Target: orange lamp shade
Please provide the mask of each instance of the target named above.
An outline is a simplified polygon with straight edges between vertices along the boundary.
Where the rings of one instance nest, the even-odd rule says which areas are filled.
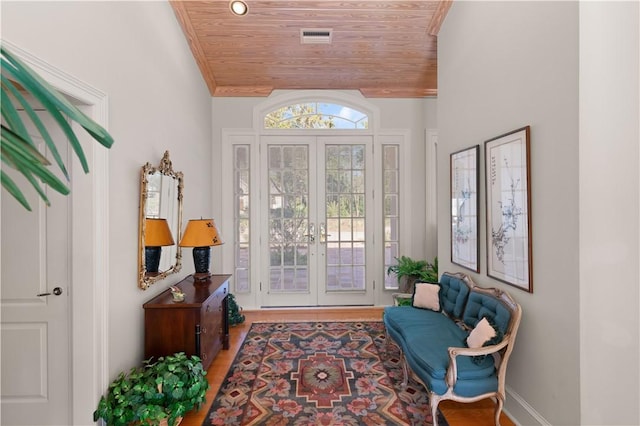
[[[152,218],[145,218],[145,247],[154,247],[175,245],[175,243],[170,230],[166,219]]]
[[[223,242],[216,227],[213,219],[196,219],[194,220],[189,220],[182,239],[178,245],[182,247],[203,247],[214,246],[223,244]]]

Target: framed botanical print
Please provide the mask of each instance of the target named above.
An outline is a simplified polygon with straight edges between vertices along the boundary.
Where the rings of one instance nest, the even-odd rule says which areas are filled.
[[[485,141],[487,241],[487,275],[529,292],[533,292],[532,269],[532,260],[531,219],[530,210],[531,206],[530,175],[530,127],[526,126],[489,140]]]
[[[479,190],[479,145],[450,154],[451,239],[451,262],[479,273],[479,239],[478,235],[479,225],[478,196]]]

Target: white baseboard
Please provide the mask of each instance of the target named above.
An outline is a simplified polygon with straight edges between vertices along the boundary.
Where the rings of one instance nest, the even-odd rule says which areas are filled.
[[[517,426],[531,426],[535,425],[546,426],[552,426],[550,422],[548,421],[539,413],[521,396],[508,386],[506,386],[506,399],[504,408],[504,412],[512,419]]]

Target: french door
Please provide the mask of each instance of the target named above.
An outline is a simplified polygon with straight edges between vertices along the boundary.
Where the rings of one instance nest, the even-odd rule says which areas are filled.
[[[372,138],[368,136],[262,136],[261,141],[261,160],[260,199],[261,219],[260,230],[261,297],[263,306],[370,305],[374,300],[372,271],[374,248],[373,243]]]

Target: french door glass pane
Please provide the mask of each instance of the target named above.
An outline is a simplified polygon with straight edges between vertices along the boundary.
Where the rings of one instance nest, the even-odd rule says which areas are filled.
[[[235,232],[236,234],[234,239],[235,251],[234,261],[235,265],[233,277],[234,277],[235,291],[238,293],[247,293],[251,291],[250,282],[250,247],[251,243],[250,232],[250,225],[251,221],[250,212],[250,169],[249,165],[250,151],[250,145],[234,145],[233,153],[234,169],[234,197],[235,207],[234,212]]]
[[[269,268],[269,292],[309,292],[308,269],[308,248],[309,211],[308,207],[309,193],[308,148],[304,145],[270,145],[268,150],[269,178],[269,249],[270,253]]]
[[[399,145],[383,145],[383,199],[384,231],[384,263],[385,289],[398,289],[398,282],[395,274],[386,274],[387,268],[397,263],[395,258],[399,256],[399,158]]]
[[[365,157],[365,145],[340,145],[327,145],[325,149],[325,186],[326,234],[326,290],[331,292],[361,290],[365,290],[365,184],[364,179]]]

